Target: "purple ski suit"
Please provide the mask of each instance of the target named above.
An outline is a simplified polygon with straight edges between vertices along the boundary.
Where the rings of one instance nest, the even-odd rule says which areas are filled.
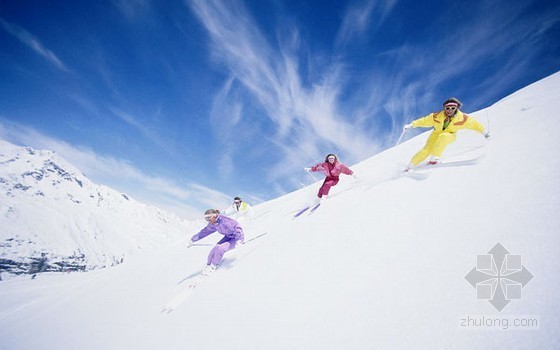
[[[210,223],[198,233],[194,235],[191,239],[194,242],[199,240],[217,231],[217,232],[225,236],[213,247],[208,256],[207,264],[210,265],[218,266],[222,259],[225,252],[234,249],[237,242],[244,240],[244,234],[242,229],[236,220],[220,214],[217,218],[215,224]]]

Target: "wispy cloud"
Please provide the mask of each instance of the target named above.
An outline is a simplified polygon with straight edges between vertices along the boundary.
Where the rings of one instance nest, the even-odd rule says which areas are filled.
[[[508,62],[477,81],[477,86],[458,86],[457,90],[486,88],[484,95],[492,96],[503,88],[499,81],[509,82],[520,73],[519,68],[531,64],[536,51],[534,45],[519,45],[520,42],[534,42],[557,21],[552,13],[543,23],[524,17],[525,9],[532,4],[529,0],[513,4],[478,2],[470,5],[469,16],[457,17],[457,8],[442,8],[442,14],[419,29],[427,32],[426,39],[421,42],[409,41],[378,55],[390,57],[390,65],[370,65],[361,69],[363,76],[362,83],[349,94],[348,85],[355,84],[342,57],[334,54],[325,62],[321,54],[312,52],[300,36],[296,26],[277,30],[277,36],[272,39],[265,37],[240,0],[228,2],[193,0],[187,2],[210,36],[212,58],[229,74],[229,78],[216,98],[213,112],[217,120],[235,117],[235,124],[227,124],[231,129],[243,134],[248,123],[243,113],[250,113],[249,106],[257,105],[265,112],[257,116],[275,124],[275,133],[265,132],[269,144],[282,155],[271,169],[271,178],[290,178],[299,166],[327,150],[343,153],[343,159],[351,162],[377,152],[398,138],[403,124],[411,119],[432,111],[450,91],[446,88],[442,95],[442,87],[450,85],[454,80],[480,68],[481,62],[491,62],[496,55],[496,49],[512,51]],[[339,49],[355,38],[372,33],[389,19],[399,0],[377,1],[364,0],[352,3],[347,9],[334,42]],[[390,120],[390,135],[386,130],[377,130],[387,121],[371,122],[378,115]],[[230,150],[224,157],[224,169],[231,171],[232,164],[227,161],[235,150]]]
[[[142,17],[149,13],[152,7],[151,0],[116,0],[114,3],[115,5],[125,17],[129,20],[134,20]]]
[[[178,184],[174,180],[152,175],[148,175],[125,160],[98,154],[88,148],[72,145],[41,133],[31,128],[15,123],[0,119],[0,138],[13,143],[32,147],[38,149],[53,150],[73,164],[96,183],[106,185],[129,195],[142,202],[154,205],[173,212],[182,217],[189,219],[199,218],[202,208],[221,206],[229,203],[229,196],[220,192],[199,184],[193,183]]]
[[[256,105],[265,112],[258,116],[275,124],[275,133],[268,132],[268,143],[283,155],[271,169],[271,177],[285,177],[293,173],[296,167],[301,167],[292,159],[299,159],[303,162],[316,160],[317,156],[330,151],[341,151],[347,160],[354,161],[363,158],[364,152],[371,153],[378,150],[378,145],[366,131],[354,125],[352,111],[342,110],[339,104],[339,96],[345,84],[344,64],[335,62],[325,67],[313,66],[312,70],[321,72],[317,79],[303,85],[310,78],[301,76],[302,66],[308,62],[300,52],[307,52],[296,30],[292,30],[286,38],[280,37],[277,43],[269,43],[240,1],[205,1],[194,0],[188,2],[210,36],[213,60],[224,66],[231,77],[216,97],[214,115],[227,123],[233,112],[218,107],[226,105]],[[241,132],[248,122],[237,115],[238,124],[229,126]],[[310,61],[317,59],[311,56]]]
[[[469,10],[470,15],[457,20],[457,8],[441,9],[449,13],[444,13],[435,20],[426,23],[425,27],[418,29],[427,32],[422,42],[406,41],[400,46],[396,46],[378,55],[385,60],[390,59],[391,66],[371,67],[366,74],[370,85],[359,90],[366,91],[368,96],[360,97],[364,102],[360,110],[360,115],[375,114],[381,111],[387,113],[391,120],[393,138],[397,138],[403,124],[418,116],[431,112],[449,92],[447,87],[442,98],[442,86],[451,85],[459,78],[472,74],[473,71],[486,69],[480,62],[491,62],[499,54],[509,52],[507,60],[497,69],[490,71],[484,71],[485,76],[478,80],[477,86],[465,86],[457,85],[456,89],[480,91],[480,99],[486,96],[499,97],[499,91],[512,84],[512,79],[516,79],[524,68],[528,68],[539,53],[543,43],[538,41],[542,34],[557,21],[552,13],[545,17],[549,20],[542,20],[525,16],[527,6],[532,5],[528,0],[504,6],[505,2],[479,2],[472,4]]]
[[[363,35],[369,32],[370,27],[379,28],[384,22],[391,12],[399,0],[388,0],[382,1],[367,0],[350,4],[345,14],[335,41],[337,46],[343,46],[353,39],[354,37]]]
[[[109,109],[113,114],[126,123],[132,127],[137,130],[145,137],[163,149],[168,153],[176,153],[176,150],[169,146],[165,140],[158,134],[155,128],[148,123],[144,122],[138,117],[128,113],[118,108],[114,107]]]
[[[0,19],[0,26],[5,30],[31,49],[36,53],[44,58],[59,69],[66,72],[70,71],[67,67],[52,51],[47,48],[34,36],[25,30],[15,25],[9,23],[1,18]]]

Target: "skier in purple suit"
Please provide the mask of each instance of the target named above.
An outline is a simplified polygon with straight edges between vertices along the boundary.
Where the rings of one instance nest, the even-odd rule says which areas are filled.
[[[208,256],[206,268],[203,270],[203,274],[208,274],[217,268],[223,257],[224,253],[235,248],[237,243],[243,243],[244,239],[243,229],[241,228],[236,220],[220,214],[219,210],[213,209],[208,209],[205,213],[205,219],[209,224],[192,237],[189,246],[195,242],[217,231],[217,232],[225,236],[213,247]]]

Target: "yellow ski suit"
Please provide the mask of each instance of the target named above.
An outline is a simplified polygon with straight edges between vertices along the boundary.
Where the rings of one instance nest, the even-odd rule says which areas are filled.
[[[468,129],[476,131],[480,133],[484,133],[484,127],[480,122],[458,110],[455,115],[451,117],[447,127],[443,130],[446,118],[445,111],[442,110],[417,119],[411,123],[413,127],[433,127],[434,129],[430,135],[423,149],[414,155],[411,160],[411,163],[416,166],[424,160],[430,155],[437,157],[441,157],[446,147],[456,140],[456,132],[462,129]]]

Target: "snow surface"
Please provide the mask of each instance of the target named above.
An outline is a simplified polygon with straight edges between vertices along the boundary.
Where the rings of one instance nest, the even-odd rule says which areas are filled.
[[[446,159],[460,159],[486,154],[478,165],[434,169],[424,181],[398,176],[397,172],[423,144],[427,132],[352,167],[359,176],[358,181],[344,175],[332,195],[314,214],[292,219],[292,214],[314,196],[318,183],[255,207],[255,219],[244,226],[247,239],[264,232],[269,233],[227,254],[222,266],[171,313],[160,313],[163,306],[186,287],[188,279],[203,269],[210,246],[185,247],[189,236],[164,249],[139,255],[114,268],[65,275],[54,273],[41,274],[37,279],[21,278],[0,282],[0,349],[556,349],[560,348],[559,259],[560,193],[559,115],[555,107],[560,95],[560,73],[556,73],[472,115],[488,126],[493,137],[488,143],[477,133],[464,130],[446,152]],[[512,254],[522,254],[522,264],[535,276],[522,290],[522,300],[514,300],[499,313],[487,300],[477,300],[475,290],[464,277],[476,264],[477,255],[485,254],[499,242]],[[460,329],[459,320],[462,315],[516,316],[531,315],[539,316],[539,330],[522,331],[500,330],[489,331]],[[220,237],[209,237],[199,243],[212,243]]]

